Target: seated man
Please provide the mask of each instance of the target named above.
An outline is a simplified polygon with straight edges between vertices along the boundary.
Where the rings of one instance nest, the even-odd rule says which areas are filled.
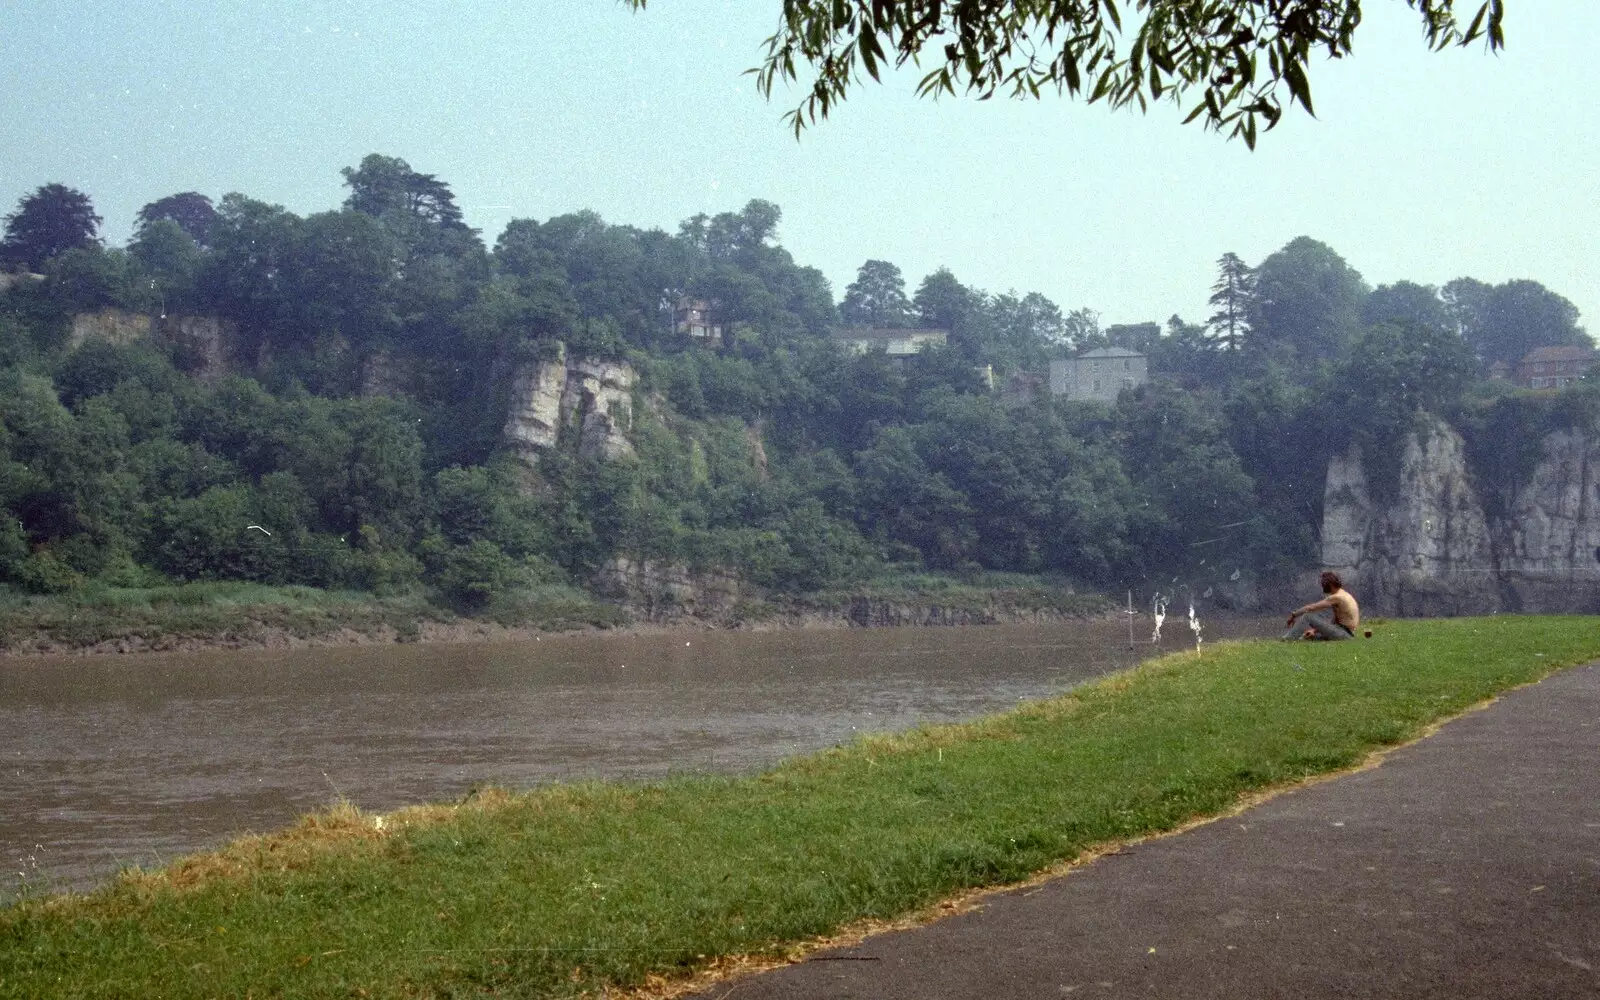
[[[1334,572],[1323,572],[1320,576],[1320,584],[1325,596],[1322,600],[1303,606],[1290,614],[1285,639],[1303,638],[1309,640],[1341,640],[1354,638],[1360,622],[1359,608],[1355,599],[1343,589],[1340,577]],[[1331,610],[1332,617],[1319,612]]]

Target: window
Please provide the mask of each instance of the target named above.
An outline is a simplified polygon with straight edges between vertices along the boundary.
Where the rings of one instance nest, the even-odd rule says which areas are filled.
[[[1092,384],[1092,391],[1098,394],[1101,390],[1101,382],[1099,379],[1095,379]]]

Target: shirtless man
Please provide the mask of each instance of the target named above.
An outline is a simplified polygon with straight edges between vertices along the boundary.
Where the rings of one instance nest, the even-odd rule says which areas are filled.
[[[1354,638],[1360,623],[1360,612],[1356,600],[1342,588],[1342,581],[1335,572],[1323,572],[1320,576],[1320,584],[1325,597],[1321,600],[1304,606],[1291,613],[1288,618],[1288,629],[1284,639],[1302,638],[1309,640],[1341,640]],[[1331,620],[1327,615],[1315,612],[1332,610]],[[1297,627],[1296,619],[1301,619]]]

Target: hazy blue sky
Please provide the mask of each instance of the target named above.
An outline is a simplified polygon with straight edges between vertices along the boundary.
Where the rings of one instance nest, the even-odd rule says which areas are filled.
[[[1069,102],[916,100],[908,78],[859,92],[838,115],[797,142],[740,71],[758,62],[760,43],[777,23],[777,1],[656,0],[640,15],[608,0],[525,2],[478,0],[67,3],[61,0],[0,1],[0,212],[44,182],[64,182],[92,195],[111,243],[125,242],[138,206],[175,191],[242,192],[304,214],[336,207],[343,197],[339,170],[373,151],[397,156],[451,184],[467,216],[490,243],[508,220],[592,208],[611,221],[673,229],[687,215],[736,209],[758,196],[783,207],[780,241],[802,262],[823,268],[838,295],[868,257],[898,263],[911,286],[941,264],[977,288],[1042,292],[1066,309],[1089,305],[1108,322],[1204,316],[1216,258],[1231,250],[1253,263],[1302,233],[1327,241],[1374,285],[1402,279],[1438,284],[1458,276],[1538,279],[1577,303],[1591,332],[1600,335],[1600,130],[1588,48],[1600,34],[1600,4],[1590,0],[1511,0],[1506,52],[1425,52],[1417,19],[1401,0],[1369,0],[1353,59],[1321,65],[1312,78],[1320,120],[1296,112],[1255,151],[1179,122],[1170,108],[1142,117]]]

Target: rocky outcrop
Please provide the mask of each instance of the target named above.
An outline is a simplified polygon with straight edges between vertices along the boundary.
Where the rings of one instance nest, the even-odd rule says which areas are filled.
[[[229,372],[241,370],[241,342],[236,324],[230,320],[212,315],[147,314],[111,308],[72,315],[68,343],[73,350],[92,340],[121,345],[148,342],[173,349],[182,368],[201,379],[213,379]]]
[[[510,410],[504,433],[507,444],[530,466],[536,466],[539,453],[557,446],[565,429],[576,435],[579,453],[612,461],[635,454],[625,434],[632,426],[632,391],[636,378],[632,367],[622,362],[570,358],[562,345],[555,358],[521,368],[513,377]]]
[[[366,356],[361,362],[359,368],[360,394],[365,397],[398,397],[404,395],[413,378],[413,366],[386,350],[376,350]]]
[[[150,339],[153,328],[152,316],[119,309],[103,309],[93,313],[80,313],[72,316],[67,346],[74,350],[90,340],[95,340],[122,345]]]
[[[1416,616],[1491,613],[1501,611],[1600,611],[1600,499],[1592,470],[1600,467],[1600,436],[1576,428],[1552,433],[1544,440],[1542,459],[1501,516],[1490,518],[1471,481],[1461,436],[1437,419],[1405,441],[1396,500],[1382,504],[1373,499],[1358,449],[1333,459],[1328,469],[1324,505],[1322,562],[1342,575],[1369,611]]]
[[[209,380],[243,369],[238,356],[242,346],[237,325],[230,320],[215,316],[189,316],[173,315],[160,318],[157,323],[158,338],[176,349],[190,373],[202,379]]]
[[[596,575],[595,588],[600,595],[622,601],[648,621],[669,621],[684,617],[717,618],[728,616],[740,598],[740,581],[735,575],[711,572],[694,573],[685,567],[617,556],[604,565]]]

